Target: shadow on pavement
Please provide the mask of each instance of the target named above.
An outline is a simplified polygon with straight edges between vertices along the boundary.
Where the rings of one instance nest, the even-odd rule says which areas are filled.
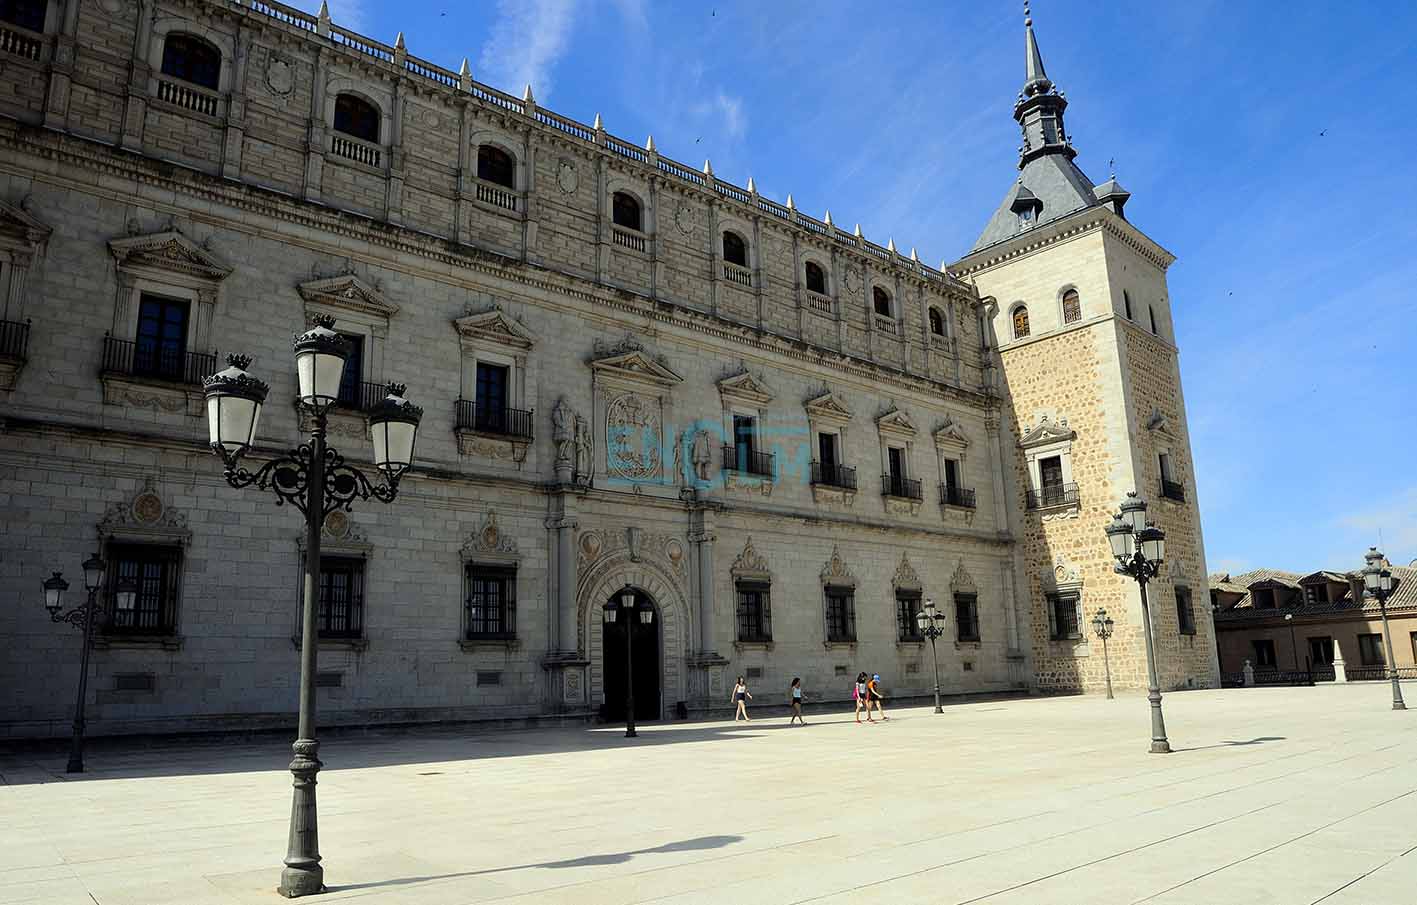
[[[1211,745],[1182,748],[1174,748],[1173,753],[1230,747],[1255,745],[1270,742],[1286,740],[1287,737],[1266,736],[1268,737],[1258,737],[1245,741],[1224,741]]]
[[[723,847],[742,841],[744,837],[735,835],[715,835],[673,842],[654,847],[627,852],[621,852],[587,856],[559,861],[524,864],[474,871],[401,878],[364,883],[330,886],[327,892],[335,892],[405,885],[441,880],[469,877],[535,868],[546,869],[557,869],[611,865],[626,863],[636,856],[652,854],[709,850]]]

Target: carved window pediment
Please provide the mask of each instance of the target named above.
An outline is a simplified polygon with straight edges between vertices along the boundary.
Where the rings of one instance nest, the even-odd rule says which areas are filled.
[[[745,370],[739,374],[721,379],[717,384],[720,394],[724,399],[737,401],[759,406],[765,405],[774,398],[773,394],[763,382]]]
[[[891,409],[877,418],[878,427],[881,433],[905,438],[914,437],[918,431],[915,424],[908,414],[896,408]]]
[[[936,446],[943,449],[963,450],[968,447],[970,441],[958,422],[951,417],[947,417],[945,423],[934,431],[933,436]]]
[[[479,341],[528,350],[536,344],[538,337],[527,327],[497,307],[455,319],[453,323],[463,341]]]
[[[730,571],[735,580],[742,579],[756,580],[771,582],[772,576],[769,566],[765,558],[756,550],[750,536],[746,542],[744,548],[737,557],[731,567]]]
[[[175,230],[111,240],[108,246],[120,269],[132,271],[155,271],[169,278],[174,274],[209,283],[220,282],[232,273],[232,269],[193,241]]]
[[[953,593],[974,594],[978,591],[974,580],[961,560],[951,578],[950,586]]]
[[[898,590],[921,590],[923,585],[921,580],[910,561],[907,554],[903,553],[892,580],[893,586]]]
[[[192,533],[185,514],[170,507],[158,493],[150,480],[137,494],[130,498],[111,505],[97,526],[99,539],[105,541],[111,539],[147,542],[163,542],[176,543],[186,546],[190,544]]]
[[[307,305],[313,304],[387,319],[398,313],[400,307],[389,301],[375,288],[353,274],[346,274],[305,282],[296,287]]]
[[[505,533],[498,523],[496,511],[489,511],[478,529],[471,534],[461,549],[461,557],[464,562],[476,561],[481,562],[516,562],[519,557],[519,550],[515,538]]]
[[[1157,408],[1153,408],[1152,412],[1149,417],[1146,424],[1147,429],[1169,437],[1173,436],[1169,418]]]
[[[1038,425],[1025,433],[1017,444],[1024,449],[1056,443],[1069,442],[1076,439],[1076,432],[1069,428],[1066,418],[1054,423],[1045,417]]]
[[[51,234],[52,229],[35,218],[22,208],[0,201],[0,246],[16,248],[32,252],[45,243]]]
[[[809,418],[830,424],[842,425],[850,421],[853,414],[840,397],[833,392],[829,391],[805,401],[804,406]]]
[[[838,548],[834,545],[831,557],[824,565],[819,576],[824,585],[844,587],[855,587],[857,582],[855,577],[846,565],[839,552]]]
[[[632,350],[622,353],[610,355],[590,361],[590,366],[597,376],[604,377],[620,378],[633,383],[647,384],[664,389],[672,387],[683,382],[683,378],[665,364],[641,350]]]

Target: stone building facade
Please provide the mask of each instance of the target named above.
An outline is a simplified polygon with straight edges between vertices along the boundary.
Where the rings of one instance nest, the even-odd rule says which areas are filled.
[[[392,505],[360,505],[323,526],[320,703],[324,723],[613,715],[624,690],[624,633],[601,615],[627,587],[656,617],[636,645],[635,683],[646,719],[724,707],[735,674],[768,691],[799,675],[815,700],[844,698],[857,671],[880,672],[896,696],[931,688],[931,653],[910,627],[922,599],[937,600],[951,625],[939,648],[941,681],[948,693],[1094,689],[1101,664],[1082,638],[1050,638],[1047,593],[1074,592],[1078,613],[1099,603],[1121,615],[1134,593],[1105,570],[1104,514],[1124,490],[1154,485],[1156,449],[1169,448],[1182,482],[1190,463],[1173,344],[1115,316],[1122,280],[1163,310],[1165,254],[1100,197],[1060,220],[1045,214],[942,271],[712,175],[560,115],[407,53],[278,3],[218,4],[202,0],[56,0],[14,5],[0,28],[0,299],[0,508],[0,632],[12,640],[0,662],[0,733],[18,737],[64,733],[77,639],[50,623],[38,599],[39,580],[99,550],[111,565],[89,689],[94,732],[283,726],[295,708],[302,522],[271,498],[229,488],[206,444],[200,377],[219,369],[218,353],[245,352],[271,389],[252,460],[279,455],[306,425],[297,409],[289,337],[328,314],[354,349],[330,441],[356,464],[371,453],[365,411],[392,379],[425,408],[414,469]],[[1080,328],[1039,329],[1036,341],[1000,341],[1007,304],[1052,292],[1075,284],[1087,313]],[[1158,606],[1163,671],[1170,686],[1215,681],[1211,634],[1182,637]],[[1194,500],[1164,505],[1164,523],[1201,600],[1205,576]],[[1039,455],[1062,445],[1079,504],[1028,509]],[[1142,682],[1135,613],[1114,644],[1113,680]],[[113,582],[136,582],[135,606],[119,612]]]

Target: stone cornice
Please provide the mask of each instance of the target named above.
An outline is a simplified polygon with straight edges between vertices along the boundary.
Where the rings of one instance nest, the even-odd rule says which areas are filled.
[[[950,272],[962,279],[1062,242],[1099,229],[1105,230],[1163,272],[1175,261],[1175,256],[1146,236],[1128,222],[1102,207],[1094,206],[1076,212],[1051,223],[1003,241],[966,256],[951,266]]]
[[[187,168],[139,156],[118,154],[100,143],[0,119],[0,149],[9,158],[0,162],[0,171],[72,186],[67,167],[84,167],[121,184],[147,186],[205,202],[396,252],[378,263],[391,270],[407,270],[400,258],[409,257],[590,303],[596,308],[618,311],[664,325],[710,336],[733,345],[811,365],[830,368],[877,386],[888,386],[986,407],[992,394],[946,383],[729,320],[675,303],[597,284],[575,276],[428,233],[400,227],[304,201],[259,186],[220,180]],[[211,226],[250,233],[249,228],[217,213],[172,205],[165,210]],[[130,202],[135,193],[86,184],[84,191]],[[15,160],[30,157],[49,163],[42,173],[16,166]],[[445,273],[439,278],[456,281],[456,273]],[[593,286],[595,292],[579,288],[577,284]],[[163,209],[159,203],[149,202],[154,209]]]

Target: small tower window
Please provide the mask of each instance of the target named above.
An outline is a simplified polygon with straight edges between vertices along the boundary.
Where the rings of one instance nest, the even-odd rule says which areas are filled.
[[[1132,306],[1129,294],[1125,289],[1123,293],[1124,299],[1124,309],[1125,317],[1130,320],[1134,319],[1133,317]]]
[[[1079,321],[1081,317],[1080,299],[1078,293],[1071,289],[1064,293],[1062,300],[1063,323],[1073,323]]]
[[[214,91],[219,90],[221,54],[214,46],[195,36],[183,34],[171,34],[165,39],[161,69],[162,74]]]
[[[0,20],[30,31],[40,33],[44,31],[47,6],[47,0],[0,0]]]
[[[807,290],[814,293],[827,294],[825,271],[816,263],[808,260],[805,265],[805,277]]]
[[[515,161],[509,153],[493,145],[482,145],[478,147],[477,166],[477,175],[478,179],[499,185],[509,189],[515,189]]]
[[[372,104],[360,97],[350,94],[341,94],[336,97],[334,113],[334,130],[367,142],[378,143],[379,139],[380,113]]]
[[[946,336],[944,317],[939,309],[935,307],[931,307],[928,311],[929,326],[931,334],[943,338]]]
[[[1150,306],[1148,307],[1151,331],[1155,335],[1159,335],[1157,325],[1155,314],[1154,307]]]
[[[642,232],[642,215],[641,206],[638,200],[629,194],[622,192],[615,192],[612,199],[612,218],[615,225]]]
[[[891,299],[889,294],[879,286],[875,286],[872,290],[873,307],[876,314],[885,317],[892,317]]]
[[[1027,309],[1025,305],[1020,305],[1013,311],[1013,332],[1015,338],[1023,338],[1030,335],[1029,318]]]
[[[722,238],[723,257],[726,262],[745,267],[748,267],[747,247],[743,238],[736,233],[724,231]]]

